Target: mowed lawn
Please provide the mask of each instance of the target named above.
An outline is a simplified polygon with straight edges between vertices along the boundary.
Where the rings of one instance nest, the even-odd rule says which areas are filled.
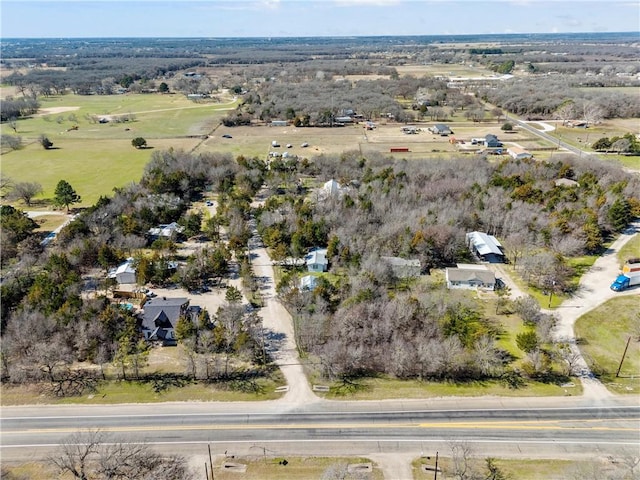
[[[43,193],[34,199],[37,200],[53,198],[56,185],[62,179],[68,181],[82,198],[82,203],[78,206],[91,206],[102,195],[111,195],[114,187],[120,187],[140,180],[145,165],[149,160],[153,149],[136,150],[129,142],[121,140],[89,140],[65,139],[65,142],[53,142],[61,147],[46,151],[38,144],[34,143],[21,150],[2,155],[2,173],[16,182],[28,181],[40,183],[43,187]],[[162,142],[152,142],[160,148]]]
[[[638,340],[640,335],[640,313],[637,293],[612,299],[578,319],[575,326],[576,337],[580,343],[580,347],[589,364],[590,368],[601,375],[601,379],[608,389],[616,393],[638,394],[640,390],[640,344]],[[626,344],[630,337],[630,343],[620,371],[620,376],[616,378],[616,372],[620,364]]]
[[[17,122],[17,135],[23,139],[24,148],[16,151],[3,151],[1,158],[2,173],[16,182],[39,182],[43,187],[43,193],[34,200],[52,199],[57,181],[63,179],[68,181],[82,198],[81,206],[90,206],[102,195],[110,195],[113,189],[140,180],[144,168],[154,150],[179,149],[192,150],[219,125],[221,118],[235,103],[194,103],[182,95],[147,95],[83,96],[67,95],[42,99],[41,114]],[[90,118],[94,116],[107,116],[128,115],[134,120],[124,123],[97,123]],[[145,137],[149,148],[137,150],[130,144],[134,137]],[[45,151],[38,142],[39,135],[45,135],[55,144],[53,149]],[[2,125],[2,134],[15,134],[7,125]]]

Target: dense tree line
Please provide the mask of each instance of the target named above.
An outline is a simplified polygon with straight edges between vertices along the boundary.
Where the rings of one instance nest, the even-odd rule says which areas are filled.
[[[497,105],[513,113],[530,119],[535,118],[549,119],[559,115],[567,115],[566,119],[583,119],[591,123],[608,118],[630,118],[640,116],[640,100],[637,95],[623,93],[605,89],[594,91],[586,91],[575,88],[571,83],[571,79],[564,77],[534,77],[536,78],[513,79],[509,82],[504,83],[499,89],[486,88],[479,91],[479,96],[490,103]],[[568,104],[572,111],[561,113],[557,111]]]
[[[2,107],[0,110],[0,121],[7,122],[32,115],[38,111],[40,104],[35,97],[20,97],[16,98],[12,97],[7,98],[2,100]]]

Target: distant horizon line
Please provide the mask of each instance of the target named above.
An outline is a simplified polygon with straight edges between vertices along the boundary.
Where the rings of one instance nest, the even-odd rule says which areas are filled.
[[[248,40],[253,39],[289,39],[302,38],[306,39],[315,38],[331,39],[364,38],[412,38],[435,37],[495,37],[518,36],[531,36],[596,35],[601,36],[618,35],[622,34],[627,35],[638,35],[640,38],[640,31],[621,31],[603,32],[586,31],[582,32],[524,32],[492,33],[420,34],[352,35],[293,35],[289,36],[281,35],[247,36],[99,36],[95,37],[77,36],[9,37],[0,37],[0,41],[11,40],[74,40],[117,39],[121,40],[130,39],[171,39],[175,40],[206,39],[214,40],[227,39],[233,40],[242,39]]]

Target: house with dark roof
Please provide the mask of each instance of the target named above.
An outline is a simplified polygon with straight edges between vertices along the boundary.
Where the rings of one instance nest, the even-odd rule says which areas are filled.
[[[474,232],[466,233],[466,242],[473,254],[482,260],[492,263],[504,263],[506,258],[501,244],[494,236],[481,232]]]
[[[500,142],[497,136],[493,134],[487,134],[485,137],[484,141],[484,145],[487,147],[496,148],[502,147],[503,146],[502,142]]]
[[[160,342],[164,345],[176,345],[175,328],[178,322],[181,317],[187,316],[193,319],[196,318],[200,311],[200,307],[194,306],[189,306],[189,299],[182,297],[178,298],[158,297],[147,299],[143,306],[142,321],[141,329],[147,340]]]

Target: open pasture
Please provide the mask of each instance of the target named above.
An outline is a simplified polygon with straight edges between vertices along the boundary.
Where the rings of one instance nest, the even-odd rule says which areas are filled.
[[[1,158],[2,173],[17,182],[34,180],[43,186],[43,193],[34,200],[51,198],[58,180],[66,179],[82,197],[81,207],[91,205],[102,195],[109,195],[114,187],[120,187],[130,182],[139,181],[145,165],[154,149],[193,149],[202,141],[202,137],[213,131],[228,108],[232,108],[235,103],[195,103],[180,95],[141,95],[86,96],[68,95],[43,99],[41,113],[17,123],[17,135],[23,139],[24,148],[16,151],[3,151]],[[130,115],[134,120],[124,123],[96,123],[90,116],[113,118],[118,115]],[[139,150],[132,147],[131,140],[136,137],[145,137],[149,148]],[[38,136],[45,134],[54,144],[52,149],[44,150],[38,142]],[[8,125],[2,125],[2,134],[14,134]]]

